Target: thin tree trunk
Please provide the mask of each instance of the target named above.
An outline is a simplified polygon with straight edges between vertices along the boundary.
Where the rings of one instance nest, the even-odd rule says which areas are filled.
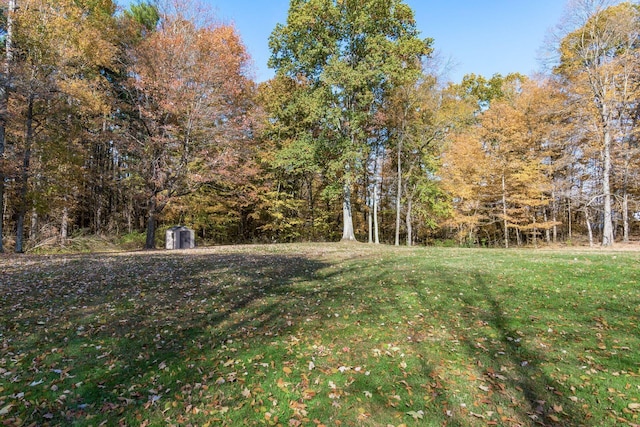
[[[311,240],[315,240],[316,235],[315,228],[315,213],[314,209],[313,190],[313,179],[309,178],[307,181],[308,189],[308,208],[310,213],[311,219]]]
[[[413,240],[412,231],[412,217],[411,219],[412,211],[412,199],[408,197],[407,204],[407,210],[405,219],[405,223],[407,231],[407,246],[412,246],[412,238]]]
[[[549,244],[551,243],[551,231],[548,227],[547,229],[546,227],[545,232],[546,243]],[[548,221],[548,217],[547,210],[543,208],[544,218],[544,222],[547,223]],[[554,227],[555,229],[555,224]]]
[[[568,220],[568,238],[571,242],[572,238],[572,219],[571,202],[571,198],[567,198],[567,202]]]
[[[504,238],[505,249],[509,247],[509,233],[507,215],[506,189],[505,177],[503,173],[502,178],[502,193],[503,215]]]
[[[628,208],[629,202],[629,196],[625,188],[625,192],[623,196],[622,206],[623,224],[623,240],[625,243],[629,242],[629,206]]]
[[[374,184],[373,207],[373,218],[374,240],[374,244],[379,244],[379,233],[378,210],[378,180],[376,175],[376,181]]]
[[[554,224],[553,227],[553,244],[557,243],[558,230],[557,221],[557,210],[558,212],[557,202],[555,194],[555,190],[552,196],[552,220]]]
[[[588,211],[588,207],[586,207],[585,210],[585,218],[588,232],[589,244],[590,247],[593,247],[593,233],[590,219]]]
[[[37,239],[38,219],[38,214],[36,209],[34,205],[31,210],[31,225],[29,231],[29,238],[32,242],[36,240]]]
[[[28,181],[31,153],[31,147],[33,140],[34,133],[33,128],[33,112],[34,96],[30,95],[28,99],[25,135],[25,148],[20,183],[20,193],[16,236],[15,253],[24,253],[24,222],[27,210],[27,205]]]
[[[398,141],[397,156],[397,183],[396,206],[396,214],[395,237],[395,246],[399,246],[400,233],[401,213],[401,207],[402,185],[402,165],[401,161],[402,147],[402,137],[400,137]]]
[[[602,185],[604,198],[604,222],[602,240],[602,246],[612,246],[614,243],[613,222],[612,213],[612,201],[610,185],[611,165],[611,136],[607,119],[608,115],[605,107],[603,115],[605,122],[604,121],[603,155],[603,181]]]
[[[370,176],[365,170],[364,176],[366,199],[366,203],[367,209],[365,215],[365,220],[367,224],[368,238],[368,243],[371,244],[373,243],[373,228],[372,207],[372,203],[370,187]],[[364,169],[368,170],[368,167]]]
[[[371,244],[373,243],[373,227],[372,208],[373,207],[369,206],[367,214],[368,237],[368,243]]]
[[[68,236],[68,229],[69,219],[68,210],[67,206],[63,206],[63,211],[61,223],[61,228],[60,235],[61,241],[63,245],[66,243]]]
[[[16,0],[9,0],[7,15],[5,42],[5,59],[3,73],[0,84],[0,253],[4,252],[3,240],[4,232],[4,214],[5,208],[4,204],[5,196],[5,177],[2,162],[6,147],[6,128],[8,121],[8,106],[10,86],[10,67],[13,55],[13,14],[16,9]]]
[[[4,226],[3,228],[4,220],[4,214],[5,208],[4,203],[5,197],[5,182],[4,184],[5,178],[0,165],[0,253],[4,252],[3,238],[4,232]],[[0,160],[3,158],[3,154],[0,152]],[[4,140],[4,135],[1,135],[0,139]],[[4,144],[0,150],[4,152]],[[2,124],[2,133],[4,133],[4,127]]]

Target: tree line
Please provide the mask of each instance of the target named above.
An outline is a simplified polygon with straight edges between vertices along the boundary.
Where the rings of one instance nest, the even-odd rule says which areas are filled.
[[[637,234],[640,211],[638,124],[640,6],[631,2],[574,1],[552,50],[556,56],[547,73],[529,77],[519,75],[465,76],[461,82],[448,82],[442,75],[432,39],[420,36],[411,8],[400,0],[291,0],[287,22],[276,26],[269,40],[274,79],[257,84],[251,76],[251,60],[238,32],[195,2],[169,0],[136,3],[121,11],[112,0],[9,0],[2,3],[0,22],[3,44],[0,89],[0,249],[21,252],[45,243],[63,244],[75,235],[144,235],[144,248],[154,248],[163,236],[156,231],[178,223],[194,228],[199,240],[212,243],[350,240],[411,245],[439,242],[468,245],[505,246],[586,240],[608,246]]]

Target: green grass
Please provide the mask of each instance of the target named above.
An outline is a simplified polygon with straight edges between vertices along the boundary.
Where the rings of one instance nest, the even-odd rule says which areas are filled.
[[[227,247],[178,252],[0,257],[0,425],[103,425],[410,426],[607,426],[640,424],[640,252],[489,250],[445,248],[398,249],[365,245],[315,244]]]

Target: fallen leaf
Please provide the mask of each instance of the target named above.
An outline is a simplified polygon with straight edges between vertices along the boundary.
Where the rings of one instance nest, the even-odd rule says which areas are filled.
[[[424,415],[424,411],[420,410],[418,411],[407,411],[409,412],[405,413],[415,419],[413,420],[423,419]]]

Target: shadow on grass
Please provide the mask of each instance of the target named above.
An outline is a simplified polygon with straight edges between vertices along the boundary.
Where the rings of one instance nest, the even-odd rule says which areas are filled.
[[[3,277],[2,336],[1,383],[8,379],[12,390],[10,411],[20,414],[6,422],[45,425],[86,421],[97,415],[108,414],[109,423],[132,423],[141,412],[164,396],[182,393],[181,387],[216,380],[219,365],[226,360],[202,360],[202,355],[234,345],[244,349],[251,347],[253,339],[263,340],[286,333],[313,313],[313,307],[306,302],[322,290],[304,287],[326,264],[308,258],[291,255],[259,255],[238,253],[205,255],[194,253],[182,255],[163,254],[109,255],[76,257],[60,256],[44,261],[9,266],[11,274]],[[333,287],[330,292],[343,292]]]
[[[462,378],[453,379],[456,375],[446,372],[447,368],[424,362],[424,374],[435,379],[429,390],[432,394],[435,411],[430,414],[430,420],[449,426],[498,425],[538,426],[600,425],[575,397],[569,387],[551,377],[548,372],[555,362],[533,342],[535,337],[522,336],[515,325],[517,321],[509,316],[514,304],[503,304],[504,296],[498,294],[489,284],[497,280],[492,275],[472,268],[450,269],[439,267],[420,271],[423,281],[413,275],[395,278],[395,284],[385,294],[392,294],[395,287],[410,287],[420,302],[420,309],[412,311],[399,299],[392,303],[398,312],[415,313],[422,311],[430,319],[423,324],[430,326],[427,332],[415,326],[407,328],[407,334],[414,337],[413,349],[430,355],[437,346],[438,352],[463,354],[461,365],[468,367]],[[475,395],[460,396],[457,387],[466,380],[478,385],[465,387],[465,393],[475,389]],[[392,271],[395,263],[391,262],[382,268]],[[475,371],[478,378],[466,378]],[[443,379],[442,384],[438,384],[439,377]]]
[[[516,322],[508,316],[509,309],[501,302],[501,298],[487,283],[491,282],[491,278],[479,272],[471,272],[470,276],[470,287],[462,288],[454,281],[450,281],[450,299],[458,299],[462,304],[461,312],[462,329],[468,332],[460,335],[460,340],[465,353],[474,361],[482,375],[479,379],[484,385],[479,387],[485,395],[479,402],[487,409],[498,410],[505,424],[554,426],[579,425],[594,425],[590,414],[573,398],[571,390],[548,375],[542,367],[553,363],[543,351],[534,349],[534,336],[525,336],[514,326]]]
[[[440,263],[424,264],[417,257],[371,256],[324,260],[305,255],[232,252],[207,254],[195,252],[182,254],[174,253],[37,258],[6,267],[0,289],[5,297],[0,304],[1,345],[0,370],[0,409],[7,408],[8,425],[115,424],[138,425],[153,411],[156,423],[223,423],[224,411],[244,406],[247,416],[280,405],[292,418],[304,423],[303,409],[311,413],[313,402],[298,398],[308,388],[328,390],[327,381],[345,380],[337,390],[361,397],[371,414],[356,422],[358,407],[342,408],[339,414],[357,425],[377,425],[376,406],[384,418],[399,423],[417,417],[416,424],[462,426],[486,425],[490,420],[499,420],[500,425],[549,426],[594,424],[580,404],[570,399],[570,391],[548,374],[552,360],[526,336],[520,336],[512,307],[492,286],[496,278],[470,267],[444,267]],[[321,384],[312,384],[311,368],[298,375],[282,370],[296,363],[304,367],[313,354]],[[351,363],[371,364],[372,375],[335,373],[337,367]],[[243,398],[239,391],[253,380],[253,375],[268,398]],[[308,334],[307,350],[295,352],[296,335]],[[198,413],[186,403],[194,395],[203,406]],[[466,407],[462,407],[459,389],[468,394]],[[344,346],[353,347],[339,357],[332,354]],[[386,346],[397,346],[402,350],[385,355]],[[377,359],[371,355],[374,350],[384,353]],[[394,410],[401,420],[389,418]],[[341,403],[328,401],[326,397],[319,404]],[[406,360],[397,354],[406,350]],[[466,379],[470,372],[479,378]],[[224,387],[238,385],[238,391]],[[260,422],[278,424],[266,418]],[[331,408],[319,412],[330,415]]]

